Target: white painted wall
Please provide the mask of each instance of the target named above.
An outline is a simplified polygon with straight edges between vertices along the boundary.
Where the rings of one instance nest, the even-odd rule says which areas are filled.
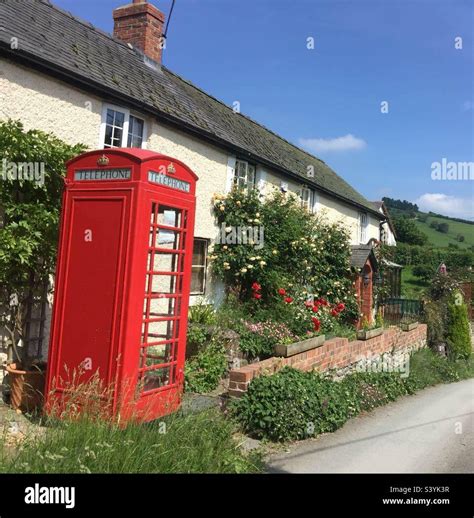
[[[71,144],[82,143],[92,150],[98,147],[103,106],[101,99],[48,76],[0,58],[0,118],[20,119],[28,130],[34,128],[53,133],[58,137]],[[195,236],[213,240],[217,231],[211,209],[212,194],[225,192],[228,187],[232,161],[228,153],[203,141],[161,124],[144,116],[148,129],[147,149],[174,156],[190,166],[198,176]],[[352,244],[359,244],[360,240],[359,213],[357,209],[317,192],[317,208],[319,213],[330,222],[340,222],[350,229]],[[283,177],[267,168],[257,167],[257,183],[264,193],[275,187],[279,188]],[[366,235],[367,241],[371,238],[379,239],[378,219],[369,215]],[[214,282],[210,279],[213,299],[222,295],[222,285]],[[288,182],[290,191],[297,192],[302,186],[292,180],[284,179]]]

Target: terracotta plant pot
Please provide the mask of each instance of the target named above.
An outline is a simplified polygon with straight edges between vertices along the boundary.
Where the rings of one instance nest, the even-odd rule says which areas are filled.
[[[14,409],[18,409],[24,412],[32,412],[37,409],[42,405],[45,385],[45,373],[38,369],[26,371],[21,369],[17,364],[13,363],[6,366],[10,378],[11,398],[11,404]]]

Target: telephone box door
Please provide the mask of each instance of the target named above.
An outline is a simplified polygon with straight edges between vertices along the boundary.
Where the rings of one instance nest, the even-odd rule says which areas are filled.
[[[173,410],[179,403],[183,387],[183,375],[185,352],[188,297],[183,295],[188,293],[191,274],[193,229],[194,225],[194,208],[191,203],[177,197],[152,193],[148,193],[148,205],[150,209],[150,218],[146,225],[147,240],[142,329],[141,334],[138,371],[138,387],[142,408],[159,405],[164,412]],[[162,392],[162,398],[152,398],[146,396]],[[157,408],[149,409],[155,412]]]

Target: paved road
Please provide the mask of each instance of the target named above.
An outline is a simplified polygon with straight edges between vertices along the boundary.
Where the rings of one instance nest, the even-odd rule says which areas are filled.
[[[268,470],[272,472],[318,473],[474,473],[474,378],[456,383],[441,385],[423,390],[415,395],[406,397],[363,416],[350,420],[345,426],[334,433],[305,441],[291,448],[289,452],[270,456]]]

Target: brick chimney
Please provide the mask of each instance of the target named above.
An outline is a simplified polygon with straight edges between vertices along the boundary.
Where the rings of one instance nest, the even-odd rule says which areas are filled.
[[[124,42],[130,44],[139,49],[149,58],[156,62],[161,63],[162,57],[162,50],[164,46],[164,41],[162,37],[165,17],[163,13],[150,3],[140,0],[133,0],[133,3],[118,8],[113,11],[114,25],[114,36]]]

